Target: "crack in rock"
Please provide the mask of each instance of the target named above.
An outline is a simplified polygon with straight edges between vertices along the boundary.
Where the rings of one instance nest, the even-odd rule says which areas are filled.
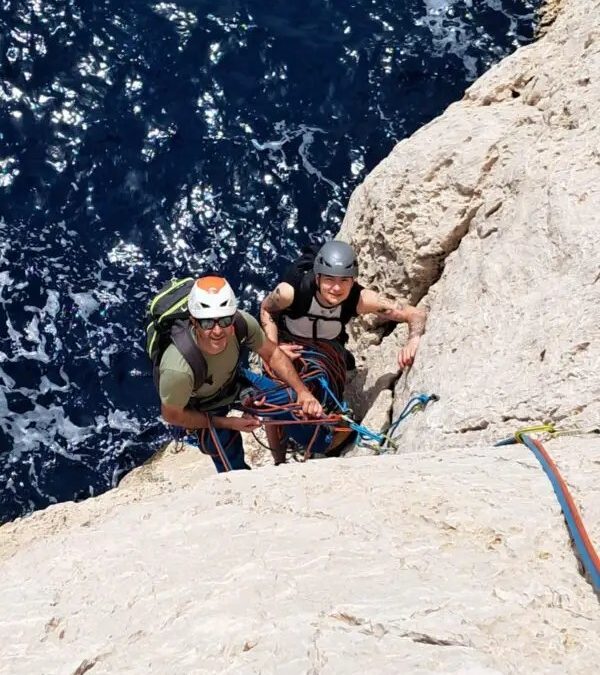
[[[463,642],[463,641],[440,638],[424,633],[409,631],[398,636],[410,639],[414,642],[424,644],[436,646],[454,646],[472,648],[473,645],[469,642]]]
[[[95,657],[94,659],[90,660],[84,659],[84,660],[73,673],[73,675],[83,675],[89,671],[98,663],[99,657]]]

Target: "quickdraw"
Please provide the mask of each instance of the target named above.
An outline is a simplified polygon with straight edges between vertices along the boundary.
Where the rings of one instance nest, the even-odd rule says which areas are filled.
[[[553,423],[547,423],[545,424],[535,425],[523,428],[517,431],[514,435],[497,442],[496,446],[510,445],[522,442],[522,435],[532,433],[542,433],[550,435],[551,437],[584,435],[591,434],[600,435],[600,426],[592,426],[585,428],[578,427],[562,428],[555,427]]]
[[[396,450],[398,447],[395,438],[395,433],[400,423],[413,413],[425,409],[429,403],[439,401],[439,396],[436,394],[417,394],[410,398],[394,422],[390,426],[386,434],[382,435],[383,439],[381,445],[381,452],[385,453],[389,446]]]

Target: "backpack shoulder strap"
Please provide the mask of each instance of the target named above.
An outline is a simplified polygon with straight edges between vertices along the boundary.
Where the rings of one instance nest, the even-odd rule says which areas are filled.
[[[171,329],[171,338],[173,343],[184,358],[194,373],[194,390],[198,389],[206,381],[207,369],[206,361],[200,350],[193,339],[189,329],[189,321],[176,321]]]
[[[247,340],[248,336],[248,326],[246,321],[239,311],[234,314],[234,327],[236,338],[241,348]]]
[[[362,285],[355,281],[348,297],[342,304],[340,319],[344,326],[349,322],[351,318],[357,316],[357,308],[361,293],[364,288]]]
[[[314,273],[307,271],[294,286],[294,298],[292,304],[281,313],[287,314],[293,318],[298,318],[307,315],[316,291],[316,286]]]

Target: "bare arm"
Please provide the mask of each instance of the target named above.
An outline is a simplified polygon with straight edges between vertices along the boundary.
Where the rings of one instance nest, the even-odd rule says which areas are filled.
[[[311,394],[306,385],[302,382],[291,361],[279,347],[268,339],[258,351],[259,356],[263,359],[281,380],[294,389],[297,395],[297,402],[302,405],[303,412],[308,415],[315,417],[321,417],[323,412],[322,407],[315,397]]]
[[[412,364],[422,334],[424,333],[427,315],[424,310],[410,305],[398,305],[380,296],[372,290],[364,289],[361,294],[357,308],[359,314],[375,313],[379,318],[390,321],[408,323],[408,338],[406,346],[400,352],[398,361],[401,368]]]
[[[267,336],[273,343],[277,344],[278,340],[278,332],[276,320],[276,315],[291,305],[294,299],[294,290],[292,286],[286,282],[282,282],[263,300],[260,310],[260,322]]]
[[[404,322],[408,324],[409,332],[409,340],[413,337],[420,337],[424,332],[426,320],[426,312],[419,308],[414,307],[410,305],[398,305],[389,300],[383,298],[373,291],[365,289],[361,293],[360,299],[357,308],[359,314],[375,313],[378,317],[389,321]]]

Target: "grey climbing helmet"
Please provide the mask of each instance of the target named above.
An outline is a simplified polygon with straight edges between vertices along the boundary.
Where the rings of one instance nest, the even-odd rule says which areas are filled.
[[[358,265],[355,253],[351,246],[344,242],[340,241],[330,241],[323,245],[316,255],[313,268],[315,274],[320,274],[337,277],[351,277],[356,278],[358,275]]]

